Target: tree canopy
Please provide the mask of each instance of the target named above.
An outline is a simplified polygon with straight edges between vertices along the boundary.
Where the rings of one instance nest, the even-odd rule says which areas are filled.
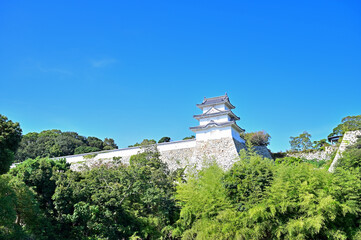
[[[170,142],[171,138],[169,137],[163,137],[157,142],[159,143]]]
[[[295,137],[290,137],[291,140],[290,141],[291,149],[297,151],[307,150],[312,148],[311,135],[306,131],[302,133],[299,136]]]
[[[361,130],[361,115],[358,115],[354,116],[349,116],[345,117],[341,120],[341,124],[340,124],[336,127],[333,129],[332,133],[330,133],[328,137],[343,135],[345,132],[350,131]]]
[[[45,130],[39,133],[33,132],[27,134],[22,137],[19,147],[16,153],[15,158],[16,162],[20,162],[30,158],[34,159],[38,157],[56,157],[77,154],[99,151],[104,150],[117,149],[118,147],[111,138],[105,138],[103,142],[100,138],[92,137],[86,137],[82,136],[75,132],[63,132],[59,130]]]
[[[0,174],[6,173],[9,169],[14,160],[14,155],[16,150],[18,149],[19,143],[21,139],[22,133],[19,123],[15,123],[8,119],[7,117],[0,114]]]

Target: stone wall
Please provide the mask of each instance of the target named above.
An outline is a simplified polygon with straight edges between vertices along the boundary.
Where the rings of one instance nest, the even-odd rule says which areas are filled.
[[[129,164],[130,157],[139,153],[143,152],[144,149],[140,147],[132,147],[128,148],[89,153],[59,157],[60,158],[66,158],[67,162],[72,163],[71,168],[74,170],[78,170],[85,165],[86,166],[91,167],[98,164],[99,162],[106,163],[111,162],[115,159],[120,158],[120,161],[125,164]],[[170,142],[157,144],[157,148],[161,155],[161,159],[168,164],[171,170],[174,170],[179,167],[185,166],[191,157],[193,152],[193,149],[196,145],[196,140],[194,139],[180,141]]]
[[[357,130],[359,131],[350,131],[345,133],[342,139],[342,141],[338,149],[335,157],[329,169],[329,172],[333,172],[336,166],[337,166],[338,160],[342,157],[342,153],[345,151],[348,146],[353,144],[357,141],[358,137],[361,137],[361,130]]]
[[[295,157],[308,160],[331,160],[331,157],[335,150],[336,152],[337,148],[336,146],[327,146],[324,151],[305,152],[293,153],[287,154],[287,156],[291,157]]]
[[[185,149],[181,149],[169,150],[160,152],[160,158],[162,161],[167,163],[170,170],[175,170],[178,168],[183,168],[188,165],[190,164],[191,160],[194,150],[194,148],[183,148]]]
[[[157,145],[161,160],[167,163],[171,171],[179,168],[183,168],[190,165],[199,168],[201,168],[205,160],[214,160],[225,169],[229,169],[238,159],[238,154],[240,150],[246,148],[245,144],[238,141],[233,138],[223,138],[204,141],[197,141],[194,139],[175,142],[163,143]],[[111,163],[116,159],[118,159],[125,164],[129,164],[129,160],[131,156],[143,151],[144,149],[140,147],[133,147],[131,148],[119,149],[99,152],[74,155],[62,157],[60,158],[66,158],[67,162],[71,163],[71,168],[74,170],[79,170],[83,167],[92,167],[100,164]],[[256,146],[255,149],[258,154],[268,158],[272,158],[269,150],[265,147]]]
[[[219,165],[225,169],[229,169],[233,164],[234,162],[238,160],[238,153],[237,148],[244,148],[244,144],[240,143],[232,138],[223,138],[221,139],[216,139],[204,141],[197,141],[191,160],[191,164],[196,166],[197,168],[201,168],[205,160],[215,160]],[[237,142],[237,147],[236,145]]]
[[[272,156],[272,155],[269,149],[265,146],[254,146],[254,148],[257,154],[258,154],[266,158],[273,159]]]

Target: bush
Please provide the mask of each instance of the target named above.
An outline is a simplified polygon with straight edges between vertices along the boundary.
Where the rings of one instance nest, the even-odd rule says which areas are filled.
[[[254,146],[267,146],[269,145],[269,141],[271,137],[269,134],[264,131],[257,131],[259,132],[242,133],[241,136],[244,139],[249,142]]]
[[[170,142],[171,138],[169,137],[163,137],[157,142],[159,143]]]

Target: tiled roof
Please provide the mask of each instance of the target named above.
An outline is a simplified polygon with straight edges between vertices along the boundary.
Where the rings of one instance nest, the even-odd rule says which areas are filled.
[[[235,108],[230,102],[227,94],[224,94],[226,95],[216,97],[208,98],[204,98],[203,102],[200,104],[196,104],[198,105],[196,106],[201,108],[205,106],[215,105],[225,103],[231,109]]]
[[[201,125],[194,127],[190,127],[190,130],[195,131],[202,130],[213,127],[219,127],[232,126],[239,130],[241,132],[245,131],[237,125],[235,121],[230,121],[226,122],[218,123],[212,120],[207,124],[205,125]]]
[[[204,118],[217,116],[224,115],[231,115],[235,120],[239,120],[240,118],[234,114],[231,110],[226,110],[217,112],[213,113],[206,114],[208,113],[206,113],[192,116],[196,119],[199,119]]]

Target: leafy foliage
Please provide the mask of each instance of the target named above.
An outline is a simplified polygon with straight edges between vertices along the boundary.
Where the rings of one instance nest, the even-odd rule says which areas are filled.
[[[189,173],[186,183],[180,183],[177,187],[177,193],[176,198],[179,202],[179,206],[181,207],[180,217],[176,224],[176,227],[173,231],[173,236],[178,237],[182,237],[182,239],[192,239],[196,238],[211,239],[208,232],[209,231],[216,227],[217,221],[221,212],[231,208],[231,202],[227,199],[227,195],[226,191],[222,185],[222,181],[221,180],[224,174],[223,170],[215,163],[211,162],[208,166],[198,172]]]
[[[75,132],[63,132],[59,130],[46,130],[39,133],[32,132],[27,134],[22,137],[18,151],[16,152],[15,159],[18,163],[29,158],[34,159],[38,157],[56,157],[77,154],[85,153],[104,150],[116,149],[118,148],[113,139],[109,138],[105,138],[104,142],[96,137],[87,137],[82,136]]]
[[[312,148],[312,143],[310,139],[312,135],[305,131],[303,133],[296,137],[290,137],[291,140],[290,141],[291,149],[297,151],[307,150]]]
[[[21,181],[17,178],[14,178],[7,174],[5,175],[0,175],[0,239],[53,239],[54,237],[51,225],[46,221],[45,217],[42,213],[36,200],[34,192],[30,189]]]
[[[80,146],[76,148],[75,147],[74,154],[78,154],[87,153],[100,151],[100,149],[96,147],[84,146]]]
[[[169,137],[163,137],[157,142],[159,143],[170,142],[171,138]]]
[[[247,141],[248,141],[254,146],[268,146],[270,142],[269,142],[271,137],[269,134],[264,131],[259,131],[257,132],[243,133],[242,132],[241,137]]]
[[[313,149],[320,150],[322,151],[323,149],[324,151],[326,146],[330,146],[330,145],[327,141],[326,139],[322,139],[318,141],[314,141],[313,144]]]
[[[334,128],[332,133],[330,133],[328,137],[343,135],[345,132],[350,131],[361,130],[361,115],[356,115],[358,116],[348,116],[343,118],[341,122],[343,122]]]
[[[345,169],[361,168],[361,137],[359,137],[356,142],[356,143],[352,145],[347,147],[345,152],[341,155],[343,155],[341,159],[340,159],[338,163],[338,167],[341,167]]]
[[[334,178],[329,172],[317,170],[310,166],[305,164],[288,165],[280,164],[277,168],[272,184],[268,189],[262,202],[250,209],[243,220],[245,225],[244,237],[256,239],[276,238],[281,239],[345,239],[351,236],[352,234],[347,223],[349,215],[357,215],[359,211],[359,204],[355,205],[355,201],[353,198],[358,195],[346,188],[342,190],[338,187],[343,184],[343,178]],[[353,190],[360,191],[360,181],[355,179]],[[342,197],[333,190],[333,185],[347,197]]]
[[[14,123],[5,116],[4,116],[0,114],[0,174],[6,173],[9,169],[14,159],[14,154],[18,147],[22,135],[22,131],[20,127],[19,123]]]
[[[258,202],[262,197],[266,188],[269,187],[273,178],[274,167],[274,163],[272,160],[266,159],[259,155],[251,151],[247,152],[245,150],[241,150],[240,155],[240,160],[234,164],[230,170],[225,174],[223,181],[225,187],[227,192],[228,196],[231,200],[237,207],[240,211],[244,211],[254,204]]]
[[[16,168],[11,169],[9,173],[17,178],[23,182],[35,192],[37,201],[40,207],[48,218],[53,222],[54,211],[55,211],[53,202],[52,197],[55,192],[56,186],[56,182],[54,176],[59,172],[64,172],[70,170],[70,164],[66,163],[65,159],[58,160],[54,160],[46,158],[39,158],[35,159],[29,159],[17,165]]]
[[[175,189],[173,179],[169,177],[169,171],[166,165],[159,158],[159,153],[147,149],[145,152],[131,157],[130,166],[120,165],[105,165],[83,172],[75,172],[69,171],[59,174],[57,178],[57,187],[53,197],[57,212],[57,218],[61,226],[61,232],[65,238],[76,239],[120,239],[135,236],[151,239],[160,238],[163,229],[175,221],[177,210],[173,196]]]

